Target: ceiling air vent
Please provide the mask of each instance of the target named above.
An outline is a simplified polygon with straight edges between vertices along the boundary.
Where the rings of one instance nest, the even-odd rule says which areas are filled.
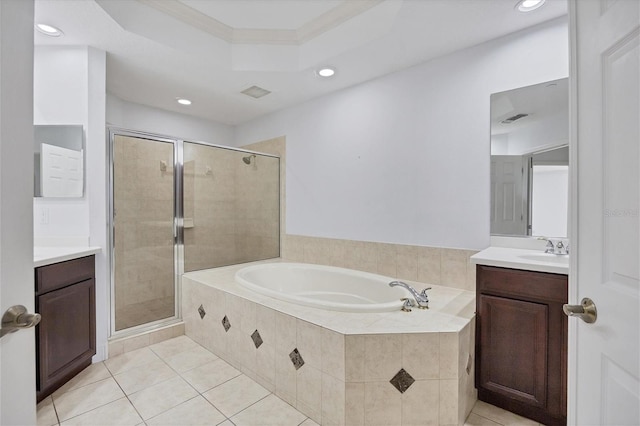
[[[518,120],[528,116],[528,114],[524,114],[520,113],[522,114],[517,114],[508,118],[505,119],[500,123],[505,124],[510,124]]]
[[[271,93],[271,91],[262,88],[254,85],[242,91],[241,93],[256,99],[260,98],[267,95]]]

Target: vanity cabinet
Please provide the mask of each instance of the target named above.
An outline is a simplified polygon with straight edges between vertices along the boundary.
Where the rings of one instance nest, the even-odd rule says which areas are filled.
[[[567,366],[567,317],[563,314],[562,305],[567,303],[568,291],[567,275],[477,265],[476,330],[476,386],[478,390],[478,399],[548,425],[566,424]]]
[[[36,328],[37,398],[38,402],[55,391],[82,370],[91,364],[92,356],[96,354],[95,319],[95,255],[84,257],[35,268],[36,311],[41,314],[42,320]]]

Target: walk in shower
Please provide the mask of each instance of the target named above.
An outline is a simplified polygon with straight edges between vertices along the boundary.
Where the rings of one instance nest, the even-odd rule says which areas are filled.
[[[111,335],[132,333],[163,325],[180,319],[179,287],[181,274],[185,272],[278,257],[280,252],[280,231],[279,158],[268,154],[117,129],[109,129],[110,158],[111,298]]]

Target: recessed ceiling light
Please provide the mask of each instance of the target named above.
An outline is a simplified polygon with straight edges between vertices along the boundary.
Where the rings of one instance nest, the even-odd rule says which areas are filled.
[[[182,105],[190,105],[193,103],[189,100],[184,98],[177,98],[177,102]]]
[[[59,29],[53,26],[46,24],[36,24],[35,26],[38,31],[43,34],[49,36],[54,37],[58,37],[63,35],[64,33]]]
[[[325,78],[333,76],[335,73],[336,72],[335,69],[329,67],[326,67],[319,69],[317,72],[318,75]]]
[[[545,3],[545,0],[521,0],[517,3],[516,7],[519,11],[524,12],[529,12],[539,8],[540,7]]]

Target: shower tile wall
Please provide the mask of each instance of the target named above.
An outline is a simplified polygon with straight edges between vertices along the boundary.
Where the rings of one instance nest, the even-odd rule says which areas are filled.
[[[242,152],[191,143],[184,143],[184,209],[185,227],[184,232],[185,272],[275,257],[279,257],[279,199],[278,188],[279,182],[278,159],[258,155],[254,157]],[[242,159],[248,156],[252,160],[247,165]]]
[[[173,172],[173,144],[164,143],[129,137],[117,136],[114,141],[115,276],[115,326],[117,330],[173,316],[174,312],[174,263],[173,226],[174,199]]]

